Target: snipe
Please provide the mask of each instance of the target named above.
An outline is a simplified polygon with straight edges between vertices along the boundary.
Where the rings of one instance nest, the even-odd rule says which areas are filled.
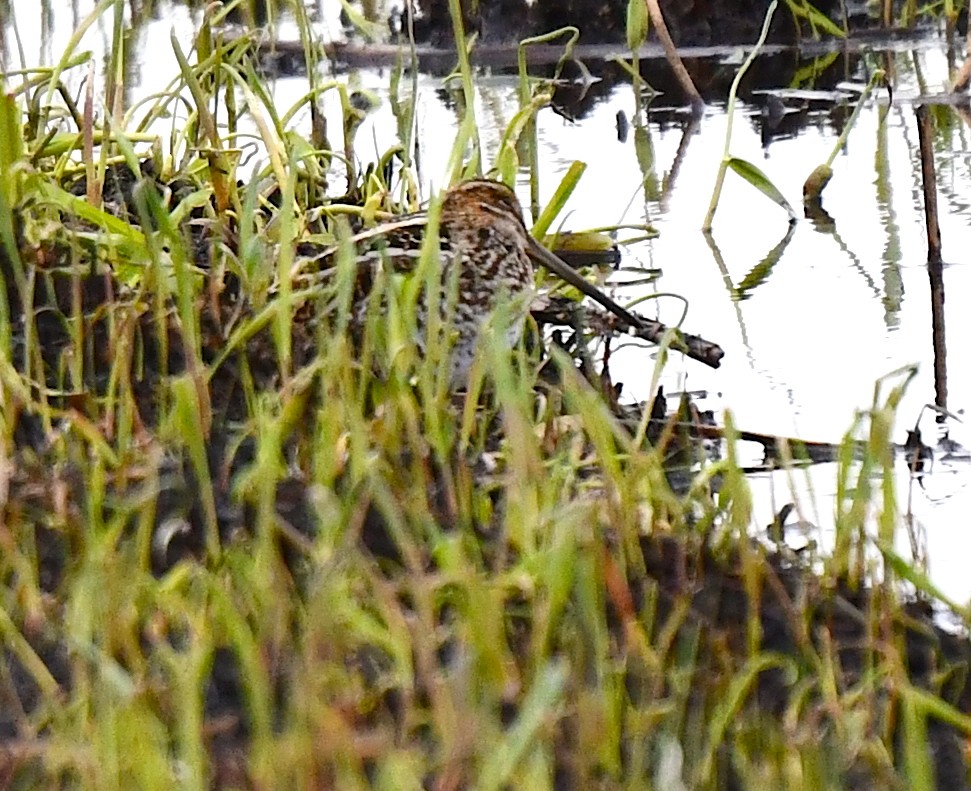
[[[480,332],[501,300],[507,300],[512,315],[507,337],[511,347],[519,341],[534,288],[534,262],[544,266],[619,317],[629,326],[638,327],[641,321],[585,280],[571,267],[537,242],[526,229],[520,204],[514,192],[502,183],[486,179],[471,179],[463,182],[448,190],[442,202],[439,225],[442,273],[446,283],[457,265],[457,295],[452,323],[455,340],[452,352],[452,386],[458,389],[467,383]],[[396,271],[410,270],[418,261],[427,215],[415,214],[356,235],[353,240],[359,251],[357,261],[363,272],[370,272],[371,265],[387,260]],[[336,250],[330,249],[316,255],[304,256],[299,266],[304,269],[309,259],[319,265],[333,258]]]

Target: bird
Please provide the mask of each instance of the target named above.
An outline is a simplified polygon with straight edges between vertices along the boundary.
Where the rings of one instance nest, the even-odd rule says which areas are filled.
[[[453,313],[449,317],[454,339],[451,351],[451,386],[456,391],[467,386],[481,333],[503,300],[508,308],[508,323],[504,337],[511,348],[519,342],[535,289],[535,264],[540,264],[608,310],[629,326],[640,327],[640,320],[594,286],[534,238],[524,224],[522,207],[514,191],[502,182],[485,178],[474,178],[460,182],[446,191],[441,202],[438,233],[443,284],[455,276],[457,289]],[[373,283],[373,266],[389,263],[395,272],[413,270],[420,259],[423,237],[428,225],[427,211],[401,217],[350,237],[357,250],[356,262],[361,283]],[[338,247],[321,250],[304,247],[299,250],[294,273],[310,268],[329,275],[335,271]],[[419,304],[419,336],[427,323],[427,307]],[[444,315],[446,290],[438,297]],[[425,346],[424,337],[419,337],[419,344]]]

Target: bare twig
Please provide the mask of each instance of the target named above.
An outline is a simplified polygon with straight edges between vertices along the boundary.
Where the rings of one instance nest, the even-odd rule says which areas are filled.
[[[651,21],[655,28],[665,53],[666,58],[682,88],[690,99],[694,112],[700,112],[704,106],[704,102],[693,83],[683,63],[667,28],[658,0],[645,0]]]
[[[633,325],[612,314],[596,309],[582,307],[572,300],[560,299],[551,299],[551,305],[544,309],[532,311],[532,315],[540,323],[574,326],[576,322],[576,311],[582,309],[584,313],[582,325],[594,332],[605,334],[628,332],[633,336],[659,345],[663,343],[693,359],[713,368],[719,368],[725,352],[719,345],[700,336],[682,332],[657,321],[637,316],[637,324]]]

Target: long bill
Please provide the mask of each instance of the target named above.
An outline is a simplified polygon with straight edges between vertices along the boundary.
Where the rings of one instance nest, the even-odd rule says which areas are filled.
[[[601,290],[584,279],[568,264],[549,251],[533,238],[529,236],[529,241],[526,249],[527,253],[533,260],[542,265],[625,322],[632,328],[640,329],[645,326],[640,319],[613,300]]]

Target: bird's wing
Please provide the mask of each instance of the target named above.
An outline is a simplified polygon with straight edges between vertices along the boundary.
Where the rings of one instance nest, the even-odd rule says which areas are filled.
[[[426,213],[419,213],[398,218],[352,235],[348,240],[357,251],[356,262],[358,266],[365,267],[384,261],[390,261],[395,271],[408,271],[413,269],[421,250],[423,231],[428,221]],[[325,274],[334,268],[340,247],[336,245],[325,246],[311,242],[301,242],[297,247],[295,260],[291,272],[292,278],[296,279],[303,275],[312,273],[316,276]]]

